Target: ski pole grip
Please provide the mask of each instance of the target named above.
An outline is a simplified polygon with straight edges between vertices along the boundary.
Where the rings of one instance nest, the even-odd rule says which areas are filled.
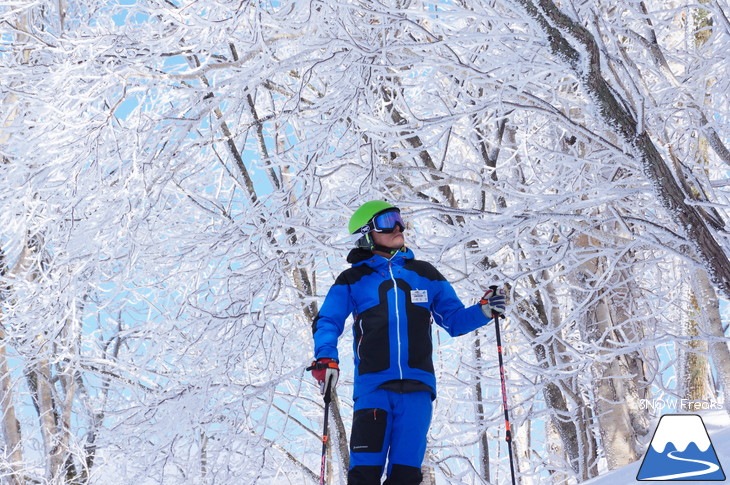
[[[323,399],[324,399],[325,404],[329,404],[331,401],[331,393],[332,385],[331,387],[332,376],[330,376],[325,385],[325,390]]]

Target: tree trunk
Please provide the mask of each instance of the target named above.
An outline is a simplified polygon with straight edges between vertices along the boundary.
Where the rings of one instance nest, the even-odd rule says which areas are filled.
[[[608,462],[609,469],[615,469],[636,461],[639,457],[635,439],[636,434],[632,425],[630,413],[627,403],[630,390],[626,384],[630,377],[628,370],[621,356],[611,356],[610,351],[604,356],[600,357],[592,366],[594,382],[595,405],[601,432],[602,442]],[[593,310],[593,317],[586,322],[586,327],[593,327],[587,330],[590,342],[600,342],[604,337],[613,333],[612,328],[616,325],[606,298],[602,297]],[[602,346],[606,345],[605,341]]]
[[[588,405],[582,400],[581,393],[571,387],[571,380],[549,377],[543,386],[543,393],[547,407],[551,410],[550,429],[559,436],[562,444],[560,448],[574,472],[584,480],[596,476],[598,472],[596,456],[597,444],[589,428],[593,417],[579,414],[588,409]],[[558,304],[546,305],[546,299],[552,298],[552,284],[547,283],[544,291],[537,290],[538,282],[531,278],[531,283],[535,290],[535,310],[536,316],[534,323],[521,319],[520,323],[529,335],[538,365],[543,369],[546,377],[551,375],[551,370],[560,367],[565,373],[571,369],[565,361],[566,350],[559,339],[561,320]],[[551,335],[548,341],[543,341],[542,334]],[[549,275],[544,272],[544,281],[550,281]],[[527,310],[518,314],[530,314]]]
[[[638,385],[636,381],[641,375],[631,374],[626,354],[621,348],[627,337],[637,338],[634,332],[625,332],[633,327],[628,323],[630,316],[616,306],[609,305],[609,301],[620,300],[629,301],[631,293],[627,283],[629,279],[622,275],[618,283],[614,277],[607,277],[603,257],[598,255],[601,246],[598,241],[584,235],[578,238],[576,246],[584,249],[584,261],[573,276],[576,289],[576,306],[590,305],[584,312],[581,332],[584,340],[594,345],[597,350],[592,366],[593,390],[597,418],[603,445],[610,469],[616,469],[639,459],[636,437],[645,430],[632,411],[638,409]],[[599,285],[612,287],[608,295]]]
[[[433,467],[428,465],[424,464],[421,469],[423,478],[422,479],[421,485],[436,485],[435,473]]]
[[[688,332],[690,336],[703,335],[702,339],[689,341],[690,350],[687,354],[687,367],[686,371],[687,381],[686,397],[691,400],[704,400],[716,398],[708,357],[712,359],[727,403],[730,396],[730,353],[723,330],[717,295],[705,271],[694,271],[694,277],[692,281],[690,317]],[[727,150],[722,143],[718,143],[718,136],[714,131],[706,131],[702,133],[697,133],[697,164],[701,171],[709,159],[709,149],[712,145],[720,157],[728,161]],[[712,33],[712,14],[703,8],[692,9],[692,18],[694,30],[694,43],[697,48],[702,47],[709,39]],[[698,195],[699,190],[694,186],[689,195]],[[708,88],[714,83],[715,79],[707,79]],[[710,335],[710,341],[705,340],[705,335]],[[703,118],[703,124],[708,125],[707,120]],[[707,0],[700,0],[701,4]],[[726,408],[729,414],[730,409]]]
[[[490,478],[489,442],[487,434],[487,428],[484,424],[485,414],[484,406],[485,398],[482,382],[482,377],[484,374],[482,363],[483,362],[481,348],[481,330],[478,329],[474,332],[476,337],[473,344],[474,354],[476,365],[475,385],[474,383],[476,399],[476,418],[477,428],[483,430],[480,434],[479,441],[479,466],[482,478],[489,482]]]
[[[63,474],[63,467],[66,455],[65,447],[63,442],[60,419],[57,409],[51,382],[51,365],[47,359],[41,359],[31,371],[35,387],[34,392],[34,397],[39,415],[41,433],[43,438],[46,458],[46,475],[51,483],[57,482]]]
[[[23,446],[21,428],[16,414],[13,393],[13,380],[10,375],[7,351],[5,343],[6,336],[2,314],[0,314],[0,410],[3,414],[2,421],[6,449],[10,457],[10,463],[11,473],[8,480],[11,485],[20,485],[24,483],[23,456]],[[26,276],[29,269],[32,265],[31,258],[33,252],[29,244],[26,244],[13,268],[8,271],[5,265],[4,254],[0,253],[0,268],[3,276],[7,276],[12,279]]]
[[[730,402],[730,349],[728,345],[728,340],[723,329],[718,297],[705,271],[696,271],[694,290],[699,300],[698,304],[699,318],[703,325],[705,334],[710,336],[708,347],[710,357],[717,372],[717,378],[723,393],[726,411],[730,414],[730,406],[726,405]]]
[[[701,337],[703,327],[702,312],[698,302],[697,296],[692,290],[690,294],[688,314],[684,323],[684,335],[689,338],[686,347],[681,349],[680,367],[678,379],[683,398],[692,401],[706,401],[713,396],[714,392],[709,365],[708,354],[709,347],[707,340]]]
[[[23,452],[22,447],[22,439],[20,425],[17,419],[13,399],[12,380],[9,371],[7,359],[7,351],[4,343],[5,333],[0,323],[0,412],[2,412],[2,426],[4,441],[4,445],[9,461],[8,465],[10,469],[6,476],[9,485],[20,485],[23,483],[22,474]]]

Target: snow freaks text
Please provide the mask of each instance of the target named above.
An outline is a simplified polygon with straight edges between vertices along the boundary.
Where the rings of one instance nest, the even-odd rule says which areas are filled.
[[[722,397],[718,399],[702,400],[678,399],[639,399],[639,408],[642,410],[648,409],[661,412],[671,410],[678,411],[720,410],[725,409],[725,401]]]

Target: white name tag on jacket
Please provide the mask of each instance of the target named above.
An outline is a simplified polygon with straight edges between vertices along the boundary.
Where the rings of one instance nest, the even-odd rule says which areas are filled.
[[[427,290],[411,290],[411,301],[414,303],[428,303],[428,295]]]

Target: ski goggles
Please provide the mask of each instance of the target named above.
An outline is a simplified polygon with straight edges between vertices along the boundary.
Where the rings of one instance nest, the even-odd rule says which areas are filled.
[[[381,233],[390,233],[394,232],[396,227],[399,227],[402,233],[405,229],[405,224],[398,209],[390,209],[385,212],[375,215],[368,224],[367,226],[373,231]]]

